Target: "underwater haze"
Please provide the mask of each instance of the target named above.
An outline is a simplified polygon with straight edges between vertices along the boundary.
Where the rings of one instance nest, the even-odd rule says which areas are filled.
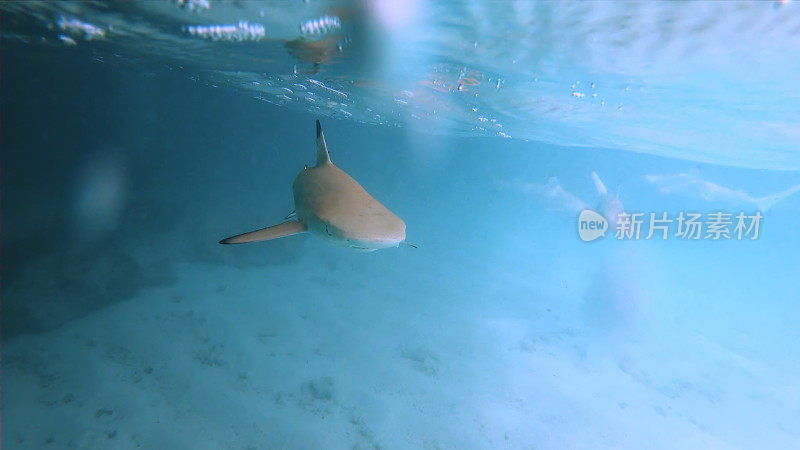
[[[800,449],[800,89],[800,5],[795,2],[509,2],[167,0],[122,2],[5,2],[0,5],[2,26],[0,103],[2,418],[0,446],[10,449],[73,448],[224,449],[489,449]],[[309,233],[241,245],[219,245],[222,238],[280,223],[295,209],[291,184],[304,167],[316,164],[316,119],[321,123],[332,162],[405,222],[407,245],[370,252],[346,250]],[[687,235],[687,218],[696,215],[700,229]]]

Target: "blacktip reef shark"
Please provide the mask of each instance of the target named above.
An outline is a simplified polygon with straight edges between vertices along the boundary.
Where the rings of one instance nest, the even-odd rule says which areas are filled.
[[[515,182],[515,186],[524,192],[538,194],[548,199],[559,210],[571,212],[576,214],[585,209],[593,209],[603,215],[610,224],[615,225],[618,221],[619,216],[624,213],[624,207],[619,197],[619,187],[616,193],[610,193],[598,175],[594,170],[591,174],[599,200],[597,205],[593,207],[562,187],[556,177],[550,177],[545,185],[534,183]]]
[[[219,244],[235,244],[274,239],[306,232],[319,236],[332,243],[361,251],[372,251],[385,248],[397,247],[401,244],[413,245],[405,242],[405,233],[406,227],[405,222],[376,200],[355,180],[331,162],[319,119],[316,123],[316,165],[312,167],[307,166],[298,174],[293,184],[295,211],[285,218],[296,217],[294,219],[269,227],[234,236],[221,240]]]
[[[666,174],[659,175],[655,174],[645,175],[647,181],[658,186],[662,194],[680,193],[694,195],[698,195],[706,201],[720,201],[738,205],[747,204],[755,205],[760,211],[765,213],[778,203],[790,196],[800,191],[800,185],[796,185],[785,190],[761,197],[755,197],[742,190],[726,187],[701,178],[697,172]]]

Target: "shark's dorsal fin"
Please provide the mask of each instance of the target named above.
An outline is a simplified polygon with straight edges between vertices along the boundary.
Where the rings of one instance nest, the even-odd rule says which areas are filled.
[[[604,197],[608,195],[608,192],[606,187],[600,179],[598,175],[593,171],[591,175],[594,181],[594,182],[598,195]]]
[[[331,163],[324,136],[319,120],[317,118],[316,123],[316,139],[317,147],[316,166],[320,166]]]

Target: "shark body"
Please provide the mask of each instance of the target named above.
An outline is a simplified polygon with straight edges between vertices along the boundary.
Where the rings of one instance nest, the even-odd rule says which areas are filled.
[[[317,119],[316,125],[317,157],[315,166],[306,168],[298,174],[293,184],[293,192],[295,207],[296,218],[274,226],[222,239],[221,244],[237,244],[278,238],[306,232],[319,236],[331,243],[362,251],[371,251],[398,246],[405,241],[405,222],[375,199],[355,180],[331,162],[320,123]]]

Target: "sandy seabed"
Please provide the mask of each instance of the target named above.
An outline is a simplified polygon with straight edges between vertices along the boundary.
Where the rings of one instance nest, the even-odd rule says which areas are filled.
[[[752,448],[766,432],[772,441],[792,446],[791,406],[776,387],[791,380],[684,329],[678,343],[668,331],[627,339],[588,332],[570,292],[538,292],[533,281],[496,267],[495,284],[477,284],[470,269],[432,265],[408,279],[401,268],[421,256],[409,249],[390,250],[379,255],[356,255],[305,242],[312,247],[303,257],[281,265],[243,268],[187,263],[176,266],[177,282],[145,289],[138,294],[45,333],[22,335],[3,344],[3,443],[6,448],[666,448]],[[742,392],[749,379],[774,380],[776,385],[753,384]]]

